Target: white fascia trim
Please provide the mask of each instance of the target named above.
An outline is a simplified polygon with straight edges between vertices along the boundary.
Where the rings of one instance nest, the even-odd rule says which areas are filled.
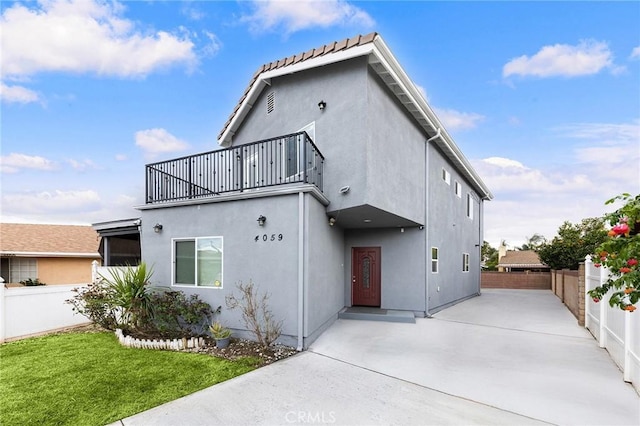
[[[277,77],[319,67],[357,57],[368,55],[374,48],[372,43],[354,47],[342,51],[328,54],[287,66],[285,66],[261,73],[255,82],[225,131],[219,139],[219,144],[226,148],[231,146],[232,142],[232,138],[241,122],[248,113],[265,86],[269,84],[271,79]]]
[[[7,257],[37,257],[41,258],[48,257],[62,257],[85,258],[100,258],[100,254],[96,252],[97,253],[75,253],[53,252],[13,252],[1,251],[0,256]]]
[[[456,159],[463,167],[468,175],[474,182],[477,188],[483,192],[483,198],[493,199],[493,196],[486,186],[457,146],[424,97],[400,65],[384,42],[381,37],[376,37],[373,43],[375,47],[374,53],[379,61],[384,66],[406,95],[429,123],[433,131],[441,130],[442,138],[447,147]]]

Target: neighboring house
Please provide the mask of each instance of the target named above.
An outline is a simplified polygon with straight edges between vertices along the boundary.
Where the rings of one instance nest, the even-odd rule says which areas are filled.
[[[141,259],[140,234],[139,226],[141,222],[139,218],[135,218],[96,223],[91,226],[101,236],[99,251],[102,258],[102,266],[134,266],[139,264]]]
[[[81,284],[91,282],[92,261],[101,259],[98,252],[99,236],[90,226],[56,225],[3,223],[0,226],[0,274],[7,284],[16,285],[21,281],[31,279],[36,279],[49,285],[62,284]]]
[[[516,251],[505,251],[503,255],[502,252],[499,259],[498,268],[499,272],[550,272],[550,267],[541,262],[537,253],[532,250],[518,250]]]
[[[379,35],[374,33],[333,43],[259,67],[217,139],[224,149],[146,165],[146,204],[137,208],[141,211],[142,260],[154,268],[154,285],[169,286],[201,297],[215,307],[225,307],[225,296],[237,292],[236,283],[252,280],[261,291],[270,293],[269,305],[276,319],[283,320],[283,343],[306,347],[347,307],[358,306],[405,311],[420,318],[480,293],[480,250],[483,239],[483,202],[493,197]],[[223,309],[220,319],[242,335],[240,312]]]

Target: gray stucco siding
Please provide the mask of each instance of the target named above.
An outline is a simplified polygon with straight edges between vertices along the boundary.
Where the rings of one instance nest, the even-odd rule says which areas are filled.
[[[429,144],[429,179],[428,202],[429,215],[428,228],[429,232],[428,263],[431,261],[430,247],[437,247],[439,251],[439,271],[436,275],[428,271],[429,289],[429,309],[432,311],[470,296],[479,293],[479,253],[481,245],[479,203],[478,197],[471,187],[435,146]],[[466,212],[466,202],[467,192],[474,196],[474,210],[472,219],[468,218]],[[462,272],[462,253],[469,253],[469,272]],[[443,167],[450,175],[450,184],[446,183],[441,176]],[[461,184],[461,197],[455,195],[455,180]]]
[[[342,229],[330,226],[323,206],[308,196],[306,203],[305,210],[307,217],[305,221],[305,306],[304,337],[311,336],[324,326],[328,325],[337,318],[337,314],[344,306],[344,292],[343,288],[344,272],[344,261],[343,257],[344,241]]]
[[[407,310],[417,312],[425,312],[425,231],[415,228],[405,228],[403,233],[401,228],[367,229],[351,229],[345,231],[345,247],[344,251],[345,267],[345,305],[351,306],[351,278],[352,270],[351,263],[352,247],[381,247],[381,308],[388,309]]]
[[[283,335],[297,336],[298,228],[298,194],[235,201],[144,210],[142,214],[142,257],[154,268],[153,285],[168,286],[172,284],[172,239],[212,236],[223,236],[223,289],[183,286],[175,286],[171,288],[183,291],[187,294],[197,294],[214,308],[222,306],[222,314],[218,318],[231,328],[244,329],[240,311],[226,309],[225,296],[232,293],[238,294],[235,284],[252,280],[260,291],[270,293],[269,306],[279,320],[283,320]],[[163,223],[163,229],[160,234],[153,231],[153,223]],[[257,219],[260,215],[267,216],[265,227],[258,226]],[[282,233],[282,241],[277,239]]]
[[[367,159],[367,199],[371,205],[418,223],[424,223],[425,183],[425,135],[395,96],[373,71],[369,70],[367,83],[368,108],[367,125],[368,132]]]

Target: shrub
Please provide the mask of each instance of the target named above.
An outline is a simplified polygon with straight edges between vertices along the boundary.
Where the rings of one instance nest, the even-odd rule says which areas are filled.
[[[73,311],[86,317],[94,323],[108,330],[115,330],[118,326],[116,318],[116,307],[113,303],[107,284],[104,280],[99,282],[90,284],[84,288],[76,288],[71,291],[77,294],[65,302],[72,305]]]
[[[22,284],[25,286],[42,286],[47,285],[43,282],[40,282],[38,278],[34,279],[28,278],[28,279],[20,281],[20,284]]]
[[[138,337],[167,338],[179,338],[205,334],[212,314],[211,306],[194,295],[186,297],[182,291],[168,291],[158,287],[154,288],[148,286],[152,272],[142,263],[137,269],[127,268],[124,272],[112,271],[110,280],[104,279],[89,285],[83,289],[74,289],[75,296],[65,302],[72,305],[74,311],[88,318],[93,322],[108,330],[122,329]]]
[[[154,307],[154,318],[147,326],[147,332],[158,335],[163,338],[174,338],[205,334],[206,329],[213,312],[209,304],[199,299],[198,295],[191,295],[187,298],[185,294],[181,291],[159,291],[151,295],[151,302]]]
[[[625,193],[607,201],[606,204],[610,204],[618,200],[624,201],[625,205],[614,212],[605,216],[605,220],[611,225],[607,240],[597,248],[591,256],[596,267],[603,266],[609,268],[610,276],[604,284],[589,291],[589,295],[598,303],[610,290],[614,290],[609,300],[610,306],[633,312],[640,298],[640,194],[634,197],[629,194]]]
[[[277,340],[281,336],[282,321],[276,321],[268,307],[268,303],[269,294],[265,292],[259,297],[253,283],[250,281],[246,285],[241,282],[236,285],[240,293],[239,299],[232,294],[226,296],[226,303],[228,308],[233,309],[240,308],[243,320],[247,329],[253,333],[257,341],[265,348],[269,346]]]

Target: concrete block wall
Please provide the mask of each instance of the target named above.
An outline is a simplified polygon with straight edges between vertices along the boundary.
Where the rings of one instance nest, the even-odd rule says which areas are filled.
[[[481,275],[481,288],[495,288],[518,289],[532,289],[551,290],[551,275],[547,272],[505,272],[483,271]]]

